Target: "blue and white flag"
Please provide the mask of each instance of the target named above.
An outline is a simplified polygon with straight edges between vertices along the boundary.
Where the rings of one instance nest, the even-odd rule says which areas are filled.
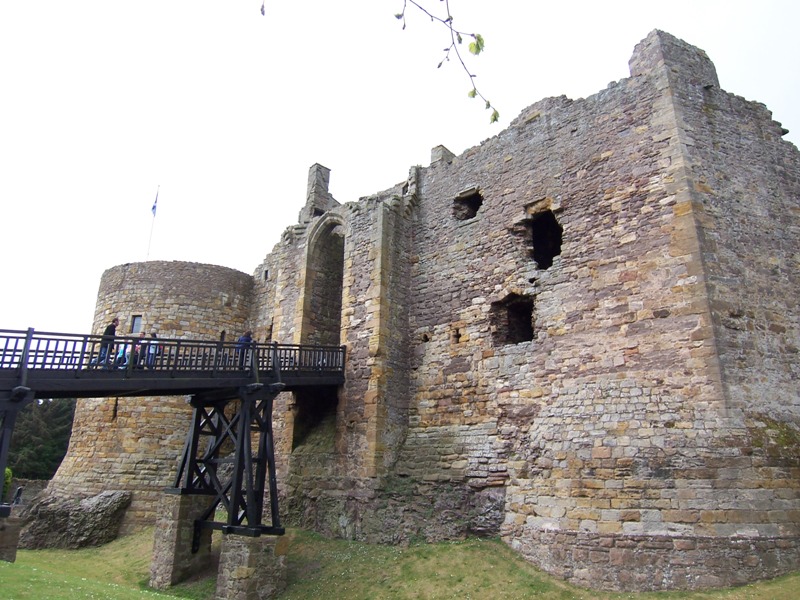
[[[157,208],[158,194],[158,190],[156,196],[156,197],[151,209],[154,218],[156,215]]]

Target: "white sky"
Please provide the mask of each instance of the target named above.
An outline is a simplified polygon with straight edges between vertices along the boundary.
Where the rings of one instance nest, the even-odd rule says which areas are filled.
[[[547,96],[586,97],[629,75],[628,62],[635,45],[654,29],[662,29],[708,52],[724,90],[764,103],[791,133],[785,138],[800,146],[800,2],[786,1],[625,1],[449,0],[458,28],[483,34],[486,52],[470,62],[479,89],[501,112],[500,124],[490,125],[481,101],[467,98],[470,85],[459,64],[452,61],[437,69],[447,43],[446,31],[409,6],[407,30],[392,16],[402,9],[402,0],[266,0],[266,17],[260,15],[261,0],[26,1],[0,0],[0,298],[0,328],[86,333],[90,328],[102,271],[121,263],[149,260],[183,260],[224,265],[251,273],[296,218],[304,203],[308,169],[315,161],[332,169],[330,190],[339,202],[354,201],[405,180],[410,165],[429,165],[431,148],[441,143],[457,154],[502,131],[523,108]],[[150,210],[159,185],[158,213],[154,221]]]

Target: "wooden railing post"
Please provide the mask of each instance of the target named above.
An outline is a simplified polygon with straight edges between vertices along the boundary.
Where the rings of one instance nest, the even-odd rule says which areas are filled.
[[[25,343],[20,361],[21,361],[20,368],[20,376],[19,385],[25,387],[27,382],[29,354],[34,333],[34,328],[28,328]]]

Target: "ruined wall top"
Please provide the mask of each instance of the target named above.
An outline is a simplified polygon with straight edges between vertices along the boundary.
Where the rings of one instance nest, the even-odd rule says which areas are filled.
[[[630,73],[632,77],[651,74],[653,71],[667,69],[680,71],[681,77],[693,84],[720,87],[715,67],[704,51],[660,30],[654,30],[634,48],[634,52],[629,62]]]
[[[299,215],[299,223],[306,223],[339,205],[339,204],[329,192],[330,169],[317,163],[316,163],[309,168],[306,203]]]

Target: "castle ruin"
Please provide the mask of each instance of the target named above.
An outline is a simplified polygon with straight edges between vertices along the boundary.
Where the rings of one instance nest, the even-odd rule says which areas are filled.
[[[474,535],[499,536],[533,564],[581,586],[613,590],[689,589],[740,584],[783,574],[800,566],[800,243],[800,155],[765,106],[721,90],[714,66],[702,50],[656,30],[635,48],[628,77],[585,99],[547,98],[524,110],[506,130],[457,156],[438,146],[428,167],[411,167],[407,180],[372,196],[340,205],[328,191],[329,170],[317,164],[310,169],[306,206],[252,276],[213,265],[157,261],[121,265],[106,271],[100,284],[93,331],[118,314],[124,327],[136,317],[160,337],[215,339],[252,329],[258,342],[343,344],[347,349],[346,383],[336,392],[323,389],[279,395],[274,414],[280,500],[285,523],[351,539],[393,544],[419,538],[435,541]],[[153,524],[158,498],[174,476],[192,410],[176,398],[110,398],[79,400],[69,452],[49,487],[52,493],[85,496],[109,489],[134,493],[123,527]]]

